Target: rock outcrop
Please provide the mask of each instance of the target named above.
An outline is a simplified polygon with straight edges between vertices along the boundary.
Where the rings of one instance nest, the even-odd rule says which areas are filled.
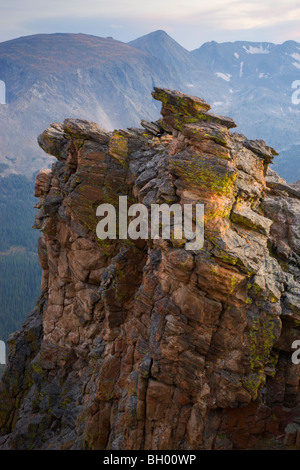
[[[38,138],[40,146],[58,160],[50,171],[42,171],[37,175],[35,195],[40,198],[35,226],[43,232],[39,242],[39,258],[43,270],[40,299],[21,330],[10,338],[9,362],[0,388],[0,449],[251,449],[256,447],[299,446],[300,428],[300,366],[292,362],[292,343],[300,337],[300,230],[300,185],[289,185],[268,168],[276,152],[262,141],[251,141],[229,129],[237,126],[231,119],[209,113],[210,106],[201,99],[165,89],[154,88],[153,97],[162,102],[162,119],[154,123],[142,122],[143,128],[108,132],[87,121],[68,119],[62,124],[54,124]],[[200,251],[186,251],[184,239],[157,240],[99,240],[96,235],[96,209],[101,202],[118,206],[119,196],[126,195],[131,203],[139,202],[149,207],[154,203],[205,204],[205,243]]]

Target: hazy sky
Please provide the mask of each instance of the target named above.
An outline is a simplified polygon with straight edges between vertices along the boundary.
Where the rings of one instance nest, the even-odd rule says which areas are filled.
[[[153,0],[149,1],[137,0],[0,0],[0,42],[17,37],[39,33],[70,32],[91,34],[104,37],[108,36],[126,42],[155,30],[163,29],[183,46],[190,50],[198,47],[206,41],[215,40],[219,42],[239,40],[281,42],[292,39],[300,42],[300,0],[253,0],[249,1],[237,0],[228,1],[218,0]]]

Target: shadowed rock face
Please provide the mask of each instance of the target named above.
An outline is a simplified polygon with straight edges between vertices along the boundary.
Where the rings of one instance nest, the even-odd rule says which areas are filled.
[[[54,124],[38,138],[40,146],[59,160],[52,168],[37,175],[35,194],[40,200],[34,226],[43,232],[39,242],[39,258],[43,270],[40,300],[21,330],[10,338],[9,362],[0,388],[1,449],[248,449],[258,446],[276,445],[275,437],[285,434],[285,445],[294,447],[299,439],[299,367],[291,361],[293,340],[299,339],[300,290],[299,277],[300,231],[300,185],[289,185],[267,167],[277,153],[262,141],[249,141],[243,135],[230,133],[229,129],[237,125],[229,118],[209,114],[209,105],[200,99],[165,89],[154,88],[153,97],[162,102],[162,119],[155,123],[142,122],[144,129],[131,129],[108,132],[87,121],[67,119],[63,124]],[[120,195],[126,195],[131,203],[140,202],[149,207],[153,203],[205,204],[205,244],[201,251],[185,251],[184,240],[96,240],[96,208],[101,202],[117,205]]]

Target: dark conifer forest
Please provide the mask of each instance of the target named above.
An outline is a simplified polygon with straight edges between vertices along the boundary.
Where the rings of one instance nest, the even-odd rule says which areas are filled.
[[[12,175],[0,179],[0,293],[0,339],[6,341],[8,336],[19,328],[27,315],[34,306],[39,295],[41,271],[39,265],[37,253],[37,240],[39,236],[38,231],[32,229],[35,211],[32,206],[37,202],[34,196],[34,177],[31,181],[21,175]]]

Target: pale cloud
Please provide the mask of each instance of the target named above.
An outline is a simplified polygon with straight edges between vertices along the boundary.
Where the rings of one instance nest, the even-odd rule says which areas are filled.
[[[215,12],[210,15],[210,19],[213,24],[229,30],[236,29],[249,29],[253,28],[274,26],[291,21],[300,20],[300,4],[292,1],[290,2],[286,2],[283,7],[282,1],[280,4],[265,2],[235,2],[232,8],[228,8],[218,14]]]
[[[151,0],[151,2],[142,2],[138,0],[27,0],[0,0],[0,41],[24,35],[55,32],[80,32],[102,36],[111,35],[120,40],[127,41],[157,29],[164,29],[185,47],[190,49],[198,47],[205,41],[214,40],[221,41],[232,40],[265,40],[276,42],[292,39],[298,40],[300,35],[297,23],[300,19],[300,9],[299,0],[276,1],[266,0],[254,0],[250,1],[238,0],[225,1],[221,0]]]

